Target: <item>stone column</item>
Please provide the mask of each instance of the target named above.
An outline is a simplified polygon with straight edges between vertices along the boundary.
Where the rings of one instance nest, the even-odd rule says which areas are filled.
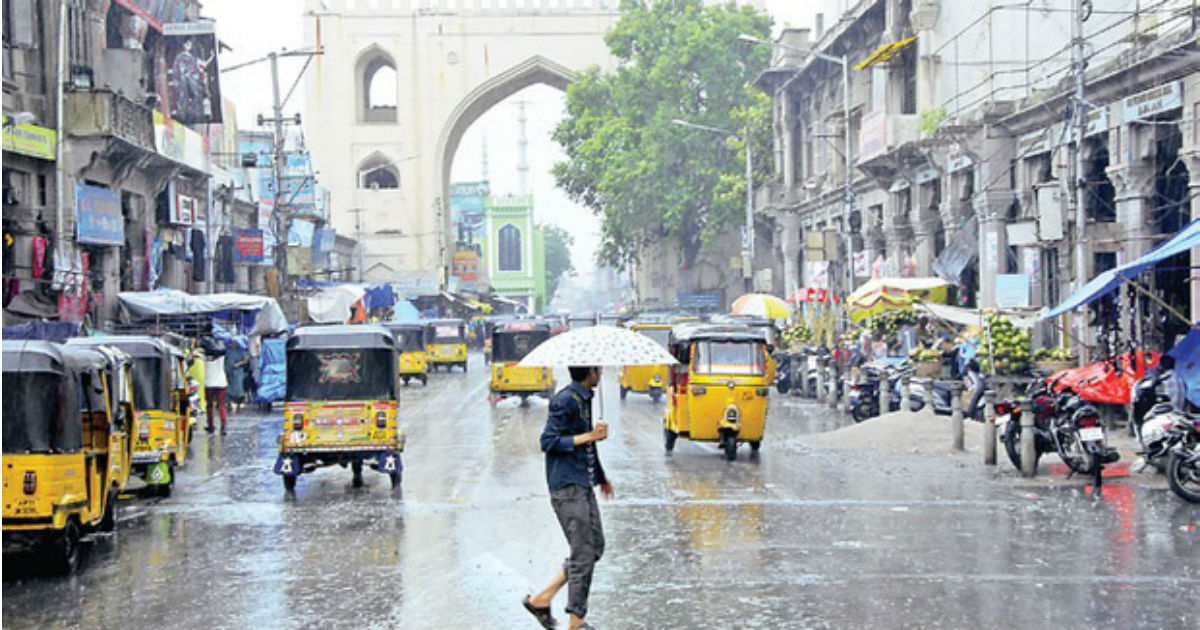
[[[779,249],[782,260],[782,285],[785,297],[789,295],[800,286],[800,271],[798,267],[798,256],[801,245],[800,238],[800,224],[799,217],[790,213],[781,216],[778,221],[781,228],[779,235]]]
[[[1011,201],[1011,192],[1006,190],[982,192],[976,194],[973,200],[973,208],[979,222],[979,307],[994,307],[996,303],[996,275],[1005,272],[1005,258],[1007,254],[1007,239],[1004,216]]]

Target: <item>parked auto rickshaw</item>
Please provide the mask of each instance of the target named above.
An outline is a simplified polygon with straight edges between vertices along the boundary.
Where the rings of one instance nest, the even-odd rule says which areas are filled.
[[[625,366],[620,369],[620,396],[623,401],[630,391],[648,394],[655,403],[660,402],[669,378],[669,365],[640,365],[638,366]],[[672,326],[666,323],[654,322],[632,322],[628,328],[654,340],[664,347],[668,347],[670,334]]]
[[[285,490],[293,492],[299,475],[331,464],[352,468],[354,486],[361,486],[364,464],[388,476],[394,489],[401,483],[404,436],[398,425],[398,394],[397,353],[395,338],[387,329],[377,325],[334,325],[298,328],[286,342],[287,386],[278,455],[273,472],[282,476]]]
[[[130,335],[68,339],[67,346],[90,348],[107,346],[119,349],[130,357],[132,366],[134,419],[132,435],[133,445],[132,472],[145,480],[152,493],[162,496],[169,496],[174,485],[176,469],[186,464],[193,431],[193,417],[186,380],[186,364],[184,355],[178,348],[155,337]]]
[[[58,572],[69,573],[78,565],[80,536],[92,530],[111,531],[116,527],[117,496],[128,476],[129,439],[126,428],[127,412],[122,412],[118,373],[125,358],[117,353],[54,344],[43,341],[3,341],[3,349],[3,491],[3,543],[5,551],[35,549],[46,553],[48,564]]]
[[[448,371],[457,366],[467,372],[466,323],[459,319],[440,319],[426,322],[427,331],[426,338],[428,361],[432,369],[436,372],[442,365]]]
[[[728,460],[735,460],[738,443],[747,442],[756,453],[763,438],[771,380],[769,365],[770,346],[763,330],[746,327],[703,324],[681,324],[672,328],[669,350],[680,363],[670,370],[669,399],[664,416],[664,435],[666,451],[671,452],[678,437],[699,441],[718,442]]]
[[[520,367],[516,364],[531,351],[552,336],[549,322],[525,320],[497,324],[492,335],[492,362],[489,401],[493,404],[508,397],[519,396],[523,404],[531,395],[542,395],[548,399],[553,396],[555,385],[552,370],[542,367]]]
[[[398,375],[406,386],[413,379],[421,380],[422,385],[426,385],[428,380],[429,366],[425,340],[426,334],[426,327],[418,323],[385,323],[384,327],[390,331],[395,339],[398,353]]]

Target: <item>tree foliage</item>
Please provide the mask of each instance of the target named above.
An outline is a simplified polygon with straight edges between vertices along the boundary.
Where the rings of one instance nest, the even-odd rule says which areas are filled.
[[[690,267],[701,249],[717,235],[739,230],[744,224],[745,184],[745,129],[751,129],[756,176],[761,182],[770,164],[770,98],[748,85],[768,64],[771,48],[738,40],[743,32],[769,39],[770,17],[734,3],[706,6],[702,0],[622,0],[620,18],[605,39],[618,64],[614,72],[589,69],[567,88],[567,116],[553,133],[568,158],[553,169],[557,183],[573,199],[602,216],[599,262],[621,267],[636,259],[643,248],[659,245],[676,246],[684,253],[684,264]],[[673,124],[674,119],[730,130],[729,137]]]
[[[574,244],[574,238],[563,228],[553,225],[542,226],[544,236],[545,258],[545,274],[546,294],[545,303],[548,304],[553,300],[560,282],[563,276],[574,273],[575,269],[571,260],[571,248]]]

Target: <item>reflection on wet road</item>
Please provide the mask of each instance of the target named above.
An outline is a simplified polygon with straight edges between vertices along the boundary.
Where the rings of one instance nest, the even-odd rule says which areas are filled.
[[[638,394],[621,403],[611,377],[604,392],[611,438],[601,447],[618,499],[601,504],[609,543],[593,584],[592,621],[600,628],[1193,628],[1200,625],[1200,511],[1168,493],[1114,481],[1096,502],[1079,486],[1035,489],[958,460],[826,451],[805,447],[798,435],[833,429],[845,422],[821,406],[773,399],[762,455],[726,463],[714,446],[681,441],[671,457],[662,453],[661,406]],[[365,488],[352,488],[350,471],[332,467],[301,477],[293,499],[270,469],[276,448],[276,417],[240,413],[227,437],[201,435],[170,499],[125,501],[117,534],[87,544],[84,569],[71,578],[32,577],[6,557],[2,607],[5,628],[304,628],[538,628],[519,604],[521,596],[543,585],[567,551],[549,504],[537,438],[546,415],[545,400],[488,406],[484,365],[473,356],[470,373],[435,374],[427,389],[415,384],[403,391],[402,418],[408,436],[403,486],[393,493],[385,477],[368,469]]]

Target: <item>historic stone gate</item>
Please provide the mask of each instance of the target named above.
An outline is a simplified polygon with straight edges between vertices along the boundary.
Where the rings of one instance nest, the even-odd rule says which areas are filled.
[[[611,66],[613,61],[602,39],[617,17],[616,0],[306,0],[305,39],[308,46],[324,48],[306,75],[305,134],[320,180],[332,193],[331,223],[339,233],[359,237],[364,246],[363,278],[386,281],[443,278],[450,258],[448,198],[452,161],[464,133],[484,112],[519,90],[540,82],[564,90],[576,72],[592,65]]]

